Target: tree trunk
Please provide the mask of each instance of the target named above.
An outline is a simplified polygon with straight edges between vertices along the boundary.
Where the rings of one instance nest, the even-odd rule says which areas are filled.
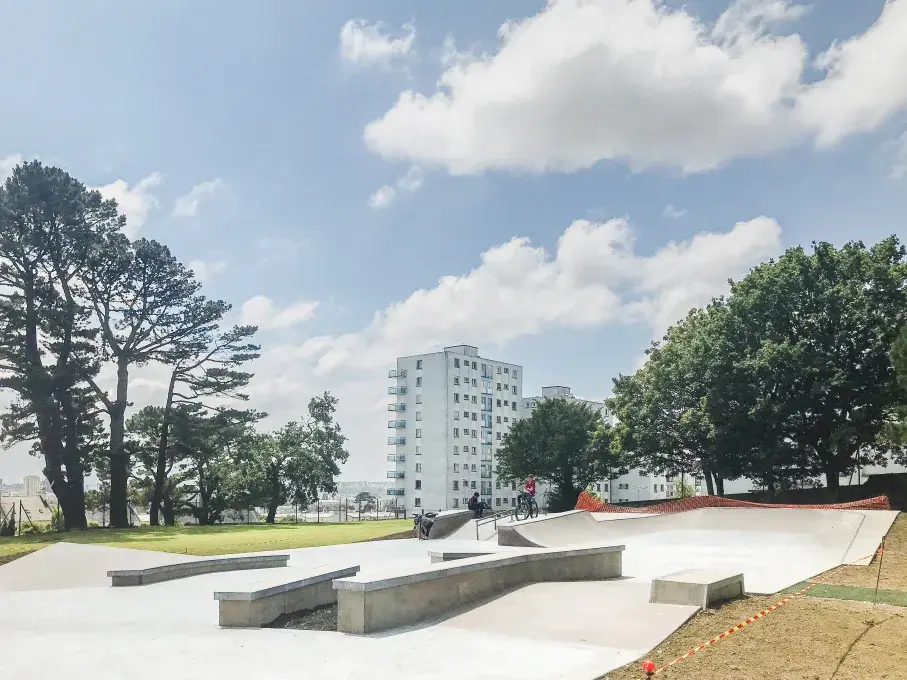
[[[703,464],[702,468],[702,472],[706,482],[707,493],[710,496],[716,495],[714,493],[714,489],[712,473],[710,469],[707,465]]]
[[[266,521],[267,524],[274,524],[276,519],[276,512],[279,506],[279,497],[276,495],[270,499]]]
[[[115,528],[125,528],[129,526],[128,496],[127,492],[128,482],[128,455],[124,447],[125,431],[125,413],[127,405],[128,391],[128,362],[121,358],[118,362],[117,378],[116,399],[110,411],[110,525]]]
[[[840,478],[837,470],[827,465],[823,465],[823,469],[826,479],[826,485],[828,489],[833,495],[836,500],[840,498]]]
[[[724,486],[724,479],[716,474],[715,479],[717,494],[722,497],[725,495]]]
[[[176,371],[174,370],[171,375],[169,386],[164,409],[158,446],[154,485],[152,495],[150,513],[150,525],[159,526],[159,517],[167,474],[167,449],[168,445],[170,421],[173,403],[173,397],[176,381]]]

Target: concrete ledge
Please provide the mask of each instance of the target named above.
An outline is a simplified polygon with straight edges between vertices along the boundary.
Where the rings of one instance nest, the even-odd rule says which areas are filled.
[[[581,548],[535,550],[531,552],[501,553],[462,559],[453,565],[436,564],[414,573],[393,574],[382,577],[361,575],[333,581],[338,595],[338,631],[350,633],[369,633],[413,624],[441,616],[462,606],[528,583],[543,582],[603,580],[622,576],[622,546],[597,546]]]
[[[455,510],[442,512],[436,515],[429,534],[428,539],[433,540],[443,538],[448,536],[471,520],[475,514],[470,510]]]
[[[652,581],[649,603],[685,605],[697,606],[706,610],[711,604],[745,595],[743,573],[732,573],[701,569],[692,569],[664,576]]]
[[[315,573],[305,578],[253,591],[215,592],[214,599],[219,601],[219,626],[224,627],[260,627],[272,622],[283,614],[289,614],[310,609],[337,601],[337,594],[333,587],[333,579],[357,575],[360,568],[358,565]]]
[[[139,586],[189,577],[209,573],[255,569],[286,567],[289,559],[289,555],[267,555],[265,556],[229,557],[192,561],[137,570],[108,571],[106,575],[112,579],[112,586],[118,587],[129,586]]]
[[[430,562],[433,564],[458,560],[488,555],[502,554],[498,551],[429,551]]]

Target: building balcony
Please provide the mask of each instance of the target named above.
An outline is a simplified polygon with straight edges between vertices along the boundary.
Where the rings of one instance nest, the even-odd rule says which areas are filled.
[[[390,496],[404,496],[405,494],[405,489],[387,489],[387,495]]]
[[[387,441],[388,445],[405,445],[406,441],[406,437],[388,437]]]
[[[401,402],[394,403],[388,404],[388,411],[401,412],[406,411],[406,404]]]
[[[483,452],[481,456],[481,461],[488,461],[488,462],[492,461],[492,454],[489,452]]]
[[[406,386],[389,386],[388,389],[388,394],[393,395],[402,395],[406,394]]]
[[[406,424],[406,420],[389,420],[388,423],[388,428],[395,429],[401,429],[405,428]]]
[[[406,369],[391,369],[388,374],[388,378],[404,378],[408,375]]]
[[[405,454],[388,454],[387,457],[387,461],[392,462],[405,462],[406,458]]]
[[[402,479],[405,477],[405,473],[402,471],[388,471],[385,476],[389,479]]]

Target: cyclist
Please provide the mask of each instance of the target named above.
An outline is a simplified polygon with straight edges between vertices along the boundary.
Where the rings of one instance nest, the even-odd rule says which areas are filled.
[[[524,491],[534,498],[536,493],[536,483],[533,475],[530,475],[524,485]]]

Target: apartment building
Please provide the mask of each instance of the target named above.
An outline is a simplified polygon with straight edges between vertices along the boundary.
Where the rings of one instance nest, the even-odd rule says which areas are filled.
[[[652,500],[670,498],[674,491],[674,482],[662,475],[648,475],[639,470],[630,470],[627,474],[613,479],[599,480],[595,482],[594,491],[603,499],[612,503]],[[578,398],[572,394],[571,388],[566,386],[550,386],[542,388],[541,396],[525,398],[523,402],[523,416],[528,417],[540,401],[551,398],[563,398],[573,401],[579,401],[599,411],[606,423],[613,425],[617,423],[616,418],[609,411],[604,402]],[[544,493],[548,489],[539,483],[540,501],[544,503]]]
[[[455,345],[438,352],[397,358],[396,369],[390,369],[388,439],[388,478],[395,483],[386,493],[396,497],[409,513],[465,508],[469,498],[476,490],[492,510],[514,505],[517,491],[514,484],[507,485],[497,478],[495,456],[511,424],[522,416],[523,368],[517,365],[481,357],[476,346]]]

